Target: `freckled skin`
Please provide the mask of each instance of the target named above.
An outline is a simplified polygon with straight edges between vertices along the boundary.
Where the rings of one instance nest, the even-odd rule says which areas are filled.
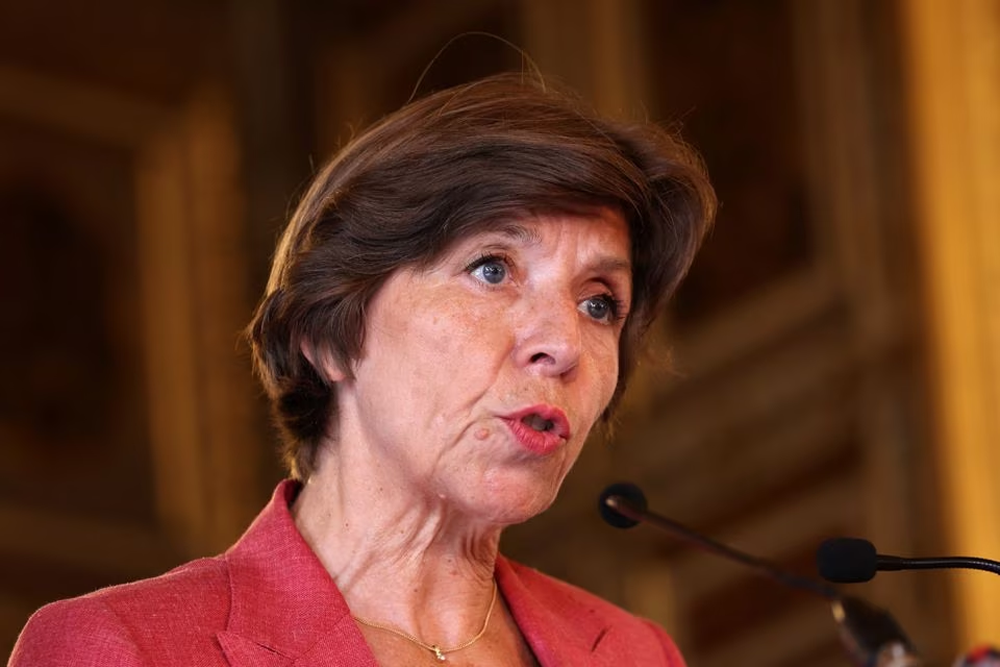
[[[370,304],[364,352],[354,368],[354,378],[338,383],[339,438],[336,447],[349,454],[352,466],[368,465],[386,482],[387,496],[445,504],[471,521],[503,526],[523,521],[547,508],[578,455],[590,430],[612,396],[616,385],[621,322],[601,321],[587,309],[588,300],[613,290],[616,298],[628,302],[631,290],[628,231],[621,217],[608,211],[596,217],[548,216],[517,221],[529,232],[528,236],[488,231],[461,241],[428,270],[396,272]],[[503,416],[538,403],[562,409],[570,422],[572,437],[552,454],[541,458],[519,446]],[[486,253],[502,253],[510,265],[497,285],[467,267]]]
[[[347,374],[327,355],[316,357],[326,376],[337,383],[335,432],[320,446],[316,468],[291,508],[298,529],[337,584],[354,613],[451,646],[465,641],[478,630],[493,591],[496,559],[503,527],[524,521],[548,507],[616,388],[621,318],[609,316],[621,301],[624,315],[631,297],[628,227],[618,215],[606,211],[592,217],[534,217],[506,223],[457,243],[430,269],[394,273],[369,305],[364,351]],[[373,629],[365,635],[382,664],[414,664],[413,655],[401,650],[399,639]],[[500,603],[491,632],[514,653],[528,650],[506,608]],[[560,423],[549,437],[527,432],[539,407]],[[476,646],[490,654],[490,634]],[[476,664],[497,664],[496,660],[475,660]]]

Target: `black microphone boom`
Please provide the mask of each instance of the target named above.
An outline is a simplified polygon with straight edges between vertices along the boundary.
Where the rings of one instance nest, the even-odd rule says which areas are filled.
[[[744,565],[786,586],[820,596],[830,602],[842,642],[856,665],[867,667],[874,665],[881,667],[919,667],[921,663],[907,637],[888,613],[858,598],[841,596],[834,588],[822,582],[785,571],[765,560],[745,553],[706,537],[672,520],[647,510],[646,497],[639,487],[630,483],[622,482],[608,486],[600,495],[599,508],[601,515],[607,523],[618,528],[630,528],[644,522],[669,532],[703,550]]]
[[[831,538],[822,543],[816,553],[818,570],[822,578],[832,583],[859,583],[871,580],[878,571],[922,570],[931,569],[974,569],[1000,574],[1000,562],[988,559],[972,557],[944,557],[904,558],[877,553],[875,546],[867,540],[856,538]],[[863,609],[852,609],[846,604],[840,610],[834,602],[834,613],[842,630],[846,631],[843,636],[846,645],[851,653],[860,657],[870,653],[870,647],[879,645],[883,636],[895,636],[898,628],[885,623],[885,618],[872,623],[866,619],[868,613]],[[989,646],[982,646],[961,657],[954,663],[955,667],[991,666],[1000,664],[1000,652]],[[872,631],[863,633],[851,632],[852,626],[859,625]],[[895,650],[899,650],[899,644],[889,644]],[[843,623],[840,619],[841,613],[848,621]],[[900,665],[909,664],[904,660]]]
[[[646,498],[641,489],[632,483],[620,482],[609,486],[601,493],[599,507],[602,517],[611,525],[618,528],[630,528],[641,522],[649,523],[667,531],[706,551],[747,566],[787,586],[819,595],[830,601],[840,598],[838,593],[831,587],[821,582],[784,571],[768,561],[737,550],[698,533],[677,522],[647,510]]]
[[[871,580],[878,571],[891,571],[937,569],[975,569],[1000,574],[1000,562],[982,558],[966,557],[949,557],[905,558],[877,553],[873,544],[867,540],[856,538],[832,538],[823,542],[817,551],[817,563],[820,576],[827,581],[835,583],[859,583]]]

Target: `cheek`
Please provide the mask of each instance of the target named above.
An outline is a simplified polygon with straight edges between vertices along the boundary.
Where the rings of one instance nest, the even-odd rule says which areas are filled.
[[[619,345],[617,335],[611,339],[607,337],[600,337],[593,347],[595,351],[592,357],[594,361],[594,384],[600,390],[593,392],[601,397],[599,412],[602,411],[604,407],[611,399],[617,386],[619,366]]]
[[[474,392],[484,380],[491,378],[502,363],[509,345],[509,340],[503,319],[479,304],[453,299],[435,305],[433,313],[411,320],[402,334],[405,347],[403,362],[415,380],[446,394],[462,391]]]
[[[437,353],[460,364],[470,355],[480,360],[486,357],[493,357],[504,348],[505,341],[509,339],[508,320],[494,306],[481,300],[453,299],[438,310],[436,317],[426,327],[426,339],[436,346]]]

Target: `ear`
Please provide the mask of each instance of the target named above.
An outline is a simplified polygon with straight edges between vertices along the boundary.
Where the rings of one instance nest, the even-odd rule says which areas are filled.
[[[321,377],[331,384],[347,379],[347,375],[340,366],[334,359],[332,354],[327,350],[318,348],[308,341],[303,341],[300,346],[301,352]]]

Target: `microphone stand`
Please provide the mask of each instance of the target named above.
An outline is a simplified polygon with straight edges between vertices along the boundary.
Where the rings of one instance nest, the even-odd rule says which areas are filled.
[[[815,580],[798,576],[780,569],[768,561],[737,550],[698,533],[677,522],[670,519],[634,506],[625,498],[619,495],[611,495],[604,499],[606,505],[623,516],[637,523],[648,523],[673,534],[703,550],[728,560],[734,561],[758,571],[786,586],[817,594],[830,601],[838,600],[841,596],[833,587]]]
[[[832,601],[831,606],[838,628],[838,634],[846,650],[858,665],[872,667],[920,667],[923,663],[918,657],[905,634],[888,612],[872,605],[862,599],[854,597],[843,597]]]
[[[889,613],[859,598],[842,596],[832,587],[824,583],[783,570],[767,560],[747,554],[698,533],[677,522],[647,510],[646,497],[639,487],[630,483],[617,483],[606,488],[600,496],[599,509],[604,520],[612,526],[623,529],[633,527],[639,523],[648,523],[683,539],[701,549],[746,566],[786,586],[818,595],[830,603],[840,638],[849,656],[858,667],[922,667],[922,663],[908,638]]]

